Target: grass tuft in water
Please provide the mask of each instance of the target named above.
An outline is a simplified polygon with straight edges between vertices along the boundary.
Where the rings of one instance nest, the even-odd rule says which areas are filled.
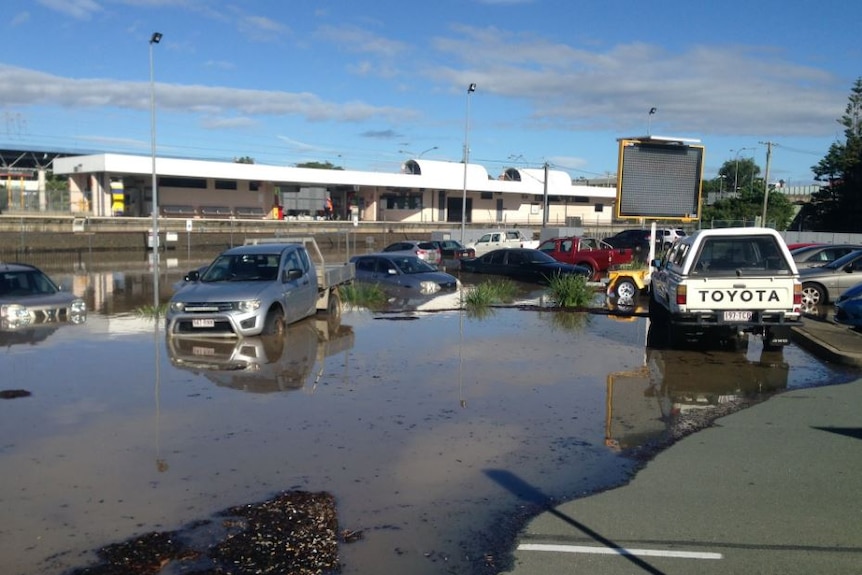
[[[586,278],[576,275],[563,275],[557,274],[550,277],[548,290],[552,299],[561,307],[574,308],[583,308],[588,306],[592,302],[593,296],[593,290],[587,284]]]
[[[388,298],[384,290],[379,284],[375,284],[360,282],[354,282],[340,288],[340,293],[345,303],[352,307],[364,307],[370,309],[380,308],[385,304]]]
[[[466,291],[464,298],[464,302],[468,308],[476,308],[487,307],[499,303],[508,303],[512,301],[518,290],[517,286],[510,280],[502,278],[483,282]]]

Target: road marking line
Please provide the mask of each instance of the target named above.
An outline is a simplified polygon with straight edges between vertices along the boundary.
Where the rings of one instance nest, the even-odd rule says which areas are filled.
[[[518,550],[529,551],[545,551],[567,553],[578,553],[612,555],[626,555],[648,557],[660,557],[706,559],[723,559],[723,555],[719,553],[674,551],[601,547],[549,544],[522,544],[518,546]]]

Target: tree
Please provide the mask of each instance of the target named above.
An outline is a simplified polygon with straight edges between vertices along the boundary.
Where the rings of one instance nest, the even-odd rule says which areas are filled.
[[[844,128],[845,142],[833,142],[824,158],[812,168],[817,180],[827,184],[812,199],[811,203],[805,209],[805,219],[816,230],[825,230],[849,232],[858,231],[859,223],[862,219],[862,76],[854,83],[844,115],[838,121]]]
[[[296,167],[303,168],[323,169],[334,170],[343,170],[343,168],[335,165],[328,161],[324,162],[311,161],[313,162],[308,162],[296,164]]]
[[[719,170],[718,177],[704,184],[704,190],[714,192],[724,189],[724,195],[712,204],[703,207],[701,220],[708,223],[719,221],[742,225],[756,221],[762,214],[764,194],[764,180],[759,178],[760,170],[752,158],[736,158],[725,162]],[[793,219],[794,208],[785,195],[771,190],[768,200],[767,213],[767,224],[779,230],[785,230]],[[736,193],[732,192],[736,181]]]
[[[234,159],[235,164],[236,163],[245,164],[255,164],[255,160],[252,157],[248,156],[243,156]]]

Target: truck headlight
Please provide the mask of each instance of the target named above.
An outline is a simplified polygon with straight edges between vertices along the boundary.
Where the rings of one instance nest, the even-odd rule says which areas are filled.
[[[422,281],[419,285],[421,295],[422,294],[431,294],[435,293],[440,290],[440,286],[436,282],[430,281]]]
[[[6,318],[11,322],[25,319],[30,317],[30,313],[27,307],[17,304],[0,306],[0,317]]]
[[[87,310],[85,301],[81,299],[77,299],[72,301],[70,305],[70,309],[73,314],[81,314],[86,313]]]
[[[254,300],[245,300],[237,302],[237,310],[245,312],[252,312],[260,308],[261,304],[261,300],[256,299]]]
[[[170,302],[170,310],[173,312],[177,313],[181,313],[184,311],[185,307],[185,303],[180,301],[174,301]]]

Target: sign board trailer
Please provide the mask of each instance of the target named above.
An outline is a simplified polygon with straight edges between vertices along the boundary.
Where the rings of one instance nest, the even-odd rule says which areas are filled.
[[[621,219],[632,218],[690,221],[699,220],[700,214],[702,180],[704,157],[704,147],[693,143],[698,141],[651,136],[653,137],[620,139],[616,210],[616,217]]]

